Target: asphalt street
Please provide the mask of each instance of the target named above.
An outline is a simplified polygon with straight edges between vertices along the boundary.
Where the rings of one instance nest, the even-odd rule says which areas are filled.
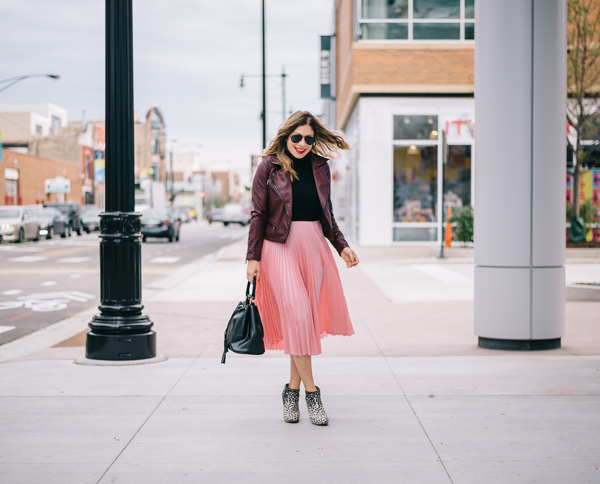
[[[99,304],[100,273],[99,268],[99,235],[95,232],[80,236],[74,235],[65,239],[57,237],[51,240],[32,241],[20,244],[4,242],[0,244],[0,345],[10,342]],[[209,225],[205,222],[197,223],[182,224],[180,241],[171,243],[166,239],[150,239],[142,245],[142,271],[143,287],[151,285],[155,280],[166,277],[178,269],[247,236],[247,229],[237,225],[225,227],[219,223]]]

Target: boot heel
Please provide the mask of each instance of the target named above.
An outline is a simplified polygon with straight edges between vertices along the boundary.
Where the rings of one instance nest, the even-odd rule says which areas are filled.
[[[312,424],[321,426],[328,425],[328,418],[322,403],[320,389],[317,385],[317,391],[313,392],[305,392],[307,397],[305,397],[309,415]]]
[[[297,423],[300,417],[299,404],[299,389],[295,390],[289,388],[288,384],[286,384],[282,392],[284,421],[288,423]]]

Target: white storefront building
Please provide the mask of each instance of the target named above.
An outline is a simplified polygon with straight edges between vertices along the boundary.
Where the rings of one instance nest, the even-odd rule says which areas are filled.
[[[474,98],[434,97],[360,97],[345,129],[346,140],[355,148],[336,161],[338,209],[349,236],[363,245],[421,244],[438,244],[443,236],[442,225],[442,200],[444,195],[445,207],[473,205],[474,182]]]

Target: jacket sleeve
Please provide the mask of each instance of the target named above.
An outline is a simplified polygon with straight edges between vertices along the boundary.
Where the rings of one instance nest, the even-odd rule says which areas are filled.
[[[268,207],[268,195],[266,183],[269,175],[268,171],[267,162],[263,160],[258,166],[252,184],[252,189],[251,193],[252,203],[252,208],[250,225],[248,237],[246,260],[256,260],[260,262],[266,224]]]
[[[330,239],[332,244],[337,251],[340,255],[345,248],[350,246],[347,242],[337,224],[334,216],[332,204],[331,199],[331,189],[329,192],[328,201],[331,218],[332,230],[333,237]],[[331,185],[331,174],[329,165],[326,162],[326,169],[327,175]]]

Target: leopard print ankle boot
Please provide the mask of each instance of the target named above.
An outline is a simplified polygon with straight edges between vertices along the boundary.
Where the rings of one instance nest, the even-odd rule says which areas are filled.
[[[306,391],[306,402],[308,409],[309,416],[312,424],[317,425],[328,425],[328,418],[321,401],[321,394],[320,389],[317,385],[317,390],[314,392],[310,392]]]
[[[298,423],[300,415],[299,406],[299,389],[290,389],[287,383],[283,389],[282,396],[283,402],[284,418],[285,422],[290,423]]]

